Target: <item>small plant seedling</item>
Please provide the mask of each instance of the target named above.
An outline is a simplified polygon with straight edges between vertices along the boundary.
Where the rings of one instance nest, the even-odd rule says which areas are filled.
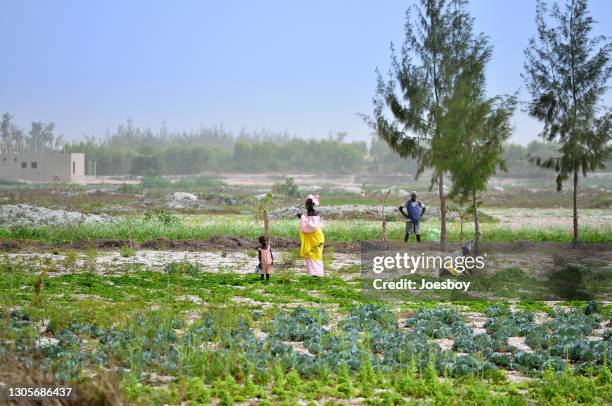
[[[120,255],[123,257],[132,257],[136,256],[136,251],[130,246],[129,246],[125,245],[127,246],[122,246],[120,249]]]
[[[70,269],[74,270],[77,261],[79,257],[78,251],[74,250],[70,250],[65,256],[63,262],[63,264],[66,269]]]
[[[47,269],[44,269],[38,276],[34,284],[35,300],[36,305],[40,305],[40,297],[42,290],[44,286],[44,282],[46,278],[47,274]]]
[[[164,272],[170,274],[177,275],[184,274],[194,276],[198,275],[200,272],[200,268],[195,264],[184,260],[179,262],[172,262],[168,264],[164,268]]]
[[[283,256],[282,257],[282,267],[287,268],[294,268],[296,265],[297,261],[301,258],[300,255],[300,249],[298,248],[292,248],[294,249],[287,250]]]
[[[331,267],[332,264],[334,259],[334,253],[332,245],[327,247],[325,247],[323,258],[324,267],[327,268]]]
[[[95,264],[98,253],[95,247],[88,247],[86,251],[86,269],[91,272],[93,272],[95,268]]]

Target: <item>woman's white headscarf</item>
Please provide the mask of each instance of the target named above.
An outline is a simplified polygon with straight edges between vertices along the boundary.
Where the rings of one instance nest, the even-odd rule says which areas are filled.
[[[308,199],[312,200],[313,204],[316,206],[320,205],[319,204],[319,195],[315,195],[311,194],[305,198],[305,201],[310,200]]]

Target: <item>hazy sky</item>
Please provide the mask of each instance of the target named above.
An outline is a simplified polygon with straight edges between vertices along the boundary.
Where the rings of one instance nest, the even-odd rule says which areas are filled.
[[[136,125],[156,129],[165,121],[169,129],[185,130],[218,124],[234,132],[242,128],[280,130],[306,137],[327,136],[330,131],[348,131],[352,138],[366,138],[370,131],[356,113],[370,113],[377,65],[385,73],[389,63],[389,44],[402,42],[405,10],[411,1],[350,0],[292,1],[283,0],[241,1],[39,1],[22,0],[4,2],[0,16],[0,35],[3,45],[0,54],[0,112],[9,111],[21,127],[28,127],[32,120],[53,121],[68,140],[85,134],[102,136],[131,117]],[[494,56],[489,68],[489,93],[509,93],[520,89],[524,47],[534,31],[534,0],[473,0],[469,7],[476,20],[476,30],[488,34],[494,46]],[[611,35],[612,0],[592,0],[590,8],[598,22],[596,32]],[[519,112],[515,117],[516,131],[513,141],[527,142],[537,135],[540,125]]]

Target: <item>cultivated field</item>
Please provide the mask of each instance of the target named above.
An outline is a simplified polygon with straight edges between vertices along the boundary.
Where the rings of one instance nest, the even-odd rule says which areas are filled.
[[[258,214],[261,196],[283,178],[230,176],[175,179],[172,185],[100,184],[85,186],[11,184],[0,187],[0,383],[70,383],[77,388],[73,404],[457,404],[603,404],[612,402],[612,376],[607,362],[612,358],[612,304],[589,289],[573,296],[557,298],[537,297],[540,288],[556,283],[560,275],[576,275],[585,286],[609,286],[612,272],[612,191],[610,178],[600,177],[581,190],[582,255],[571,250],[571,195],[554,191],[552,182],[496,179],[482,201],[482,241],[508,249],[491,252],[484,273],[492,275],[496,284],[484,296],[451,300],[445,296],[382,295],[374,298],[364,295],[359,241],[380,239],[380,210],[386,189],[393,188],[386,213],[388,239],[401,241],[404,225],[395,208],[406,199],[405,192],[416,188],[429,210],[422,225],[424,241],[420,246],[413,240],[405,247],[416,253],[438,253],[439,220],[435,193],[427,190],[428,183],[407,184],[407,178],[326,178],[324,183],[312,176],[295,176],[302,194],[320,192],[326,244],[324,255],[326,278],[313,278],[303,274],[295,216],[303,200],[276,193],[268,208],[276,271],[267,283],[255,275],[257,238],[264,230]],[[460,223],[457,213],[450,213],[448,252],[460,247]],[[474,236],[470,216],[464,224],[464,241]],[[418,271],[422,277],[436,281],[438,272]],[[550,283],[548,269],[560,272]]]

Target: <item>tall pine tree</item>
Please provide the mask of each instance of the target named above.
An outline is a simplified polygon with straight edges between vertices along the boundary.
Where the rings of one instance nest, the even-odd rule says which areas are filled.
[[[515,96],[496,96],[488,99],[486,91],[485,68],[492,55],[492,49],[485,37],[479,36],[466,62],[465,67],[454,88],[454,92],[445,102],[447,113],[443,125],[443,130],[446,134],[446,146],[451,157],[448,164],[452,185],[448,196],[462,204],[471,204],[474,221],[475,237],[474,253],[478,253],[480,240],[479,205],[479,194],[485,190],[488,181],[495,173],[497,168],[505,169],[503,158],[504,144],[510,136],[512,131],[510,120],[515,110],[517,102]]]
[[[432,168],[431,187],[437,183],[440,202],[441,231],[440,235],[441,249],[445,250],[446,236],[446,196],[443,178],[448,171],[449,153],[445,145],[446,134],[441,126],[448,111],[444,102],[453,92],[454,87],[465,65],[466,56],[475,41],[472,31],[473,21],[466,10],[466,0],[421,0],[419,5],[408,9],[404,41],[399,58],[392,49],[391,66],[388,80],[384,80],[379,72],[374,103],[373,118],[365,120],[375,129],[378,136],[402,157],[410,157],[418,160],[417,178],[425,169]]]
[[[544,1],[538,0],[536,11],[537,37],[531,39],[529,46],[525,51],[524,78],[531,96],[528,109],[529,114],[544,123],[544,128],[540,135],[546,140],[560,143],[559,156],[546,159],[531,157],[539,165],[557,171],[557,190],[561,191],[563,182],[573,177],[573,246],[579,241],[578,213],[578,189],[580,172],[585,176],[589,172],[603,167],[603,162],[611,153],[610,143],[612,139],[611,124],[612,114],[610,108],[601,105],[602,96],[607,92],[607,83],[612,72],[610,61],[611,43],[604,37],[592,35],[594,20],[589,13],[586,0],[568,0],[562,8],[556,2],[549,13]],[[548,16],[554,22],[554,26],[549,25]]]

